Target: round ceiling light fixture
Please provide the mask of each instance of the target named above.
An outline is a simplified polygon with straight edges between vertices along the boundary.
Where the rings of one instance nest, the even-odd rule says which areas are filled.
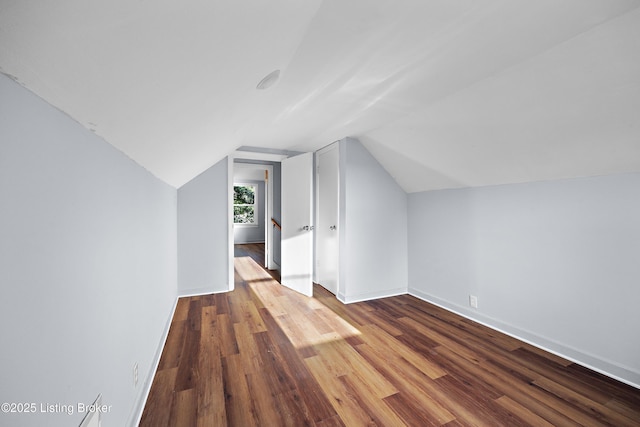
[[[256,87],[256,89],[261,90],[265,90],[272,86],[272,85],[276,83],[279,78],[280,74],[280,70],[278,69],[273,71],[266,76],[260,81]]]

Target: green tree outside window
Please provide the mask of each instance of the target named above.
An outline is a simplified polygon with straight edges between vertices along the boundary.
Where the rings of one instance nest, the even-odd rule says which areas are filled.
[[[255,208],[256,194],[256,187],[252,185],[234,185],[234,224],[255,224],[256,222]]]

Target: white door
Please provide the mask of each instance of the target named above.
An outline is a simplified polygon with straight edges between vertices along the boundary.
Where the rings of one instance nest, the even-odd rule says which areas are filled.
[[[338,146],[334,145],[318,152],[316,159],[318,178],[318,211],[316,235],[317,243],[316,249],[317,269],[317,279],[320,284],[335,295],[338,291],[339,236],[338,229],[339,201],[339,167]]]
[[[312,217],[313,173],[313,153],[307,153],[286,159],[281,162],[281,175],[282,183],[281,198],[282,208],[281,217],[282,221],[281,246],[281,283],[285,286],[308,296],[312,296],[313,292],[312,274],[313,260],[313,232]]]

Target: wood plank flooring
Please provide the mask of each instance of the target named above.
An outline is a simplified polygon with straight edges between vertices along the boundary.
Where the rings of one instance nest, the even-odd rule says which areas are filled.
[[[640,426],[640,391],[408,295],[344,305],[320,286],[315,286],[313,299],[285,289],[261,266],[260,245],[236,247],[234,292],[180,299],[142,417],[141,426],[439,426]]]

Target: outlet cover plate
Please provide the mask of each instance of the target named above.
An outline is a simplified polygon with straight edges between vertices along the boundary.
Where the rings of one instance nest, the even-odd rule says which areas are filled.
[[[473,308],[478,308],[478,300],[477,296],[471,295],[469,297],[469,305]]]

